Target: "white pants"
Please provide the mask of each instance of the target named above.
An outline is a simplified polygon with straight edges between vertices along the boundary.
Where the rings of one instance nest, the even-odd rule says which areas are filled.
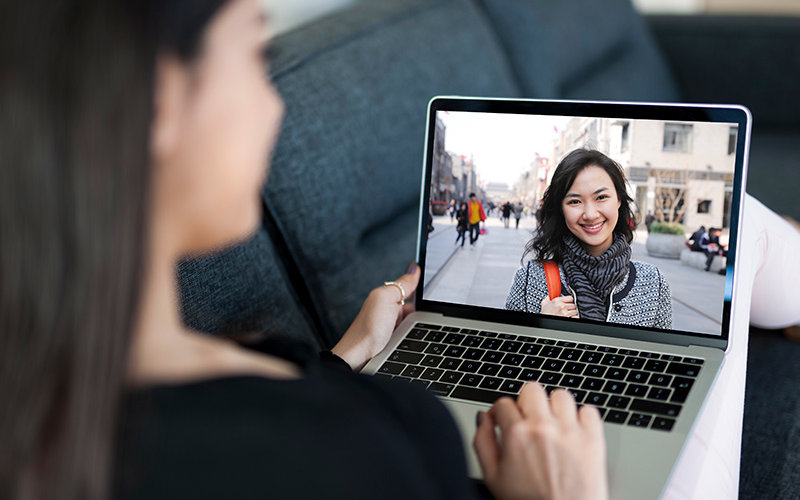
[[[749,324],[771,329],[800,324],[800,288],[796,285],[800,277],[800,233],[788,223],[751,196],[745,195],[739,259],[736,263],[737,271],[736,297],[732,314],[732,325],[725,363],[690,436],[665,493],[665,499],[691,498],[709,499],[738,497],[742,428]]]

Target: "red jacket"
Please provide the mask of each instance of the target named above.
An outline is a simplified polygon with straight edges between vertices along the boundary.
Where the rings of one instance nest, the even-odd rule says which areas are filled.
[[[479,204],[478,205],[480,217],[480,221],[485,221],[486,217],[482,203],[478,200],[475,201]],[[468,223],[471,224],[471,218],[472,202],[468,200],[467,204],[468,210]]]

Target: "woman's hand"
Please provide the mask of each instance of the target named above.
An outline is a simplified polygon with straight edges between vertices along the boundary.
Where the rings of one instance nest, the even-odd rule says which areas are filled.
[[[544,298],[541,303],[541,313],[549,315],[569,317],[578,317],[578,312],[572,296],[559,296],[552,300],[547,297]]]
[[[386,346],[392,333],[398,324],[415,309],[413,302],[408,302],[404,305],[400,305],[400,292],[398,287],[392,286],[382,286],[372,290],[365,301],[358,315],[350,327],[332,350],[332,352],[342,358],[356,371],[360,370],[366,363]],[[416,263],[412,263],[408,273],[393,281],[400,284],[407,294],[403,298],[407,300],[413,298],[419,280],[420,272]]]
[[[500,398],[479,423],[473,443],[488,487],[497,499],[608,499],[605,441],[600,415],[595,407],[587,405],[576,411],[575,400],[568,391],[561,389],[553,391],[549,400],[543,388],[537,383],[527,383],[523,387],[516,403],[510,398]]]

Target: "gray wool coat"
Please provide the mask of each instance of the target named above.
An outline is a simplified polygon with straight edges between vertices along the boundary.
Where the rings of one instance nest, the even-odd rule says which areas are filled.
[[[672,329],[672,302],[669,284],[657,267],[647,263],[631,261],[627,273],[620,283],[616,286],[608,304],[607,322],[667,329]],[[548,294],[544,268],[540,261],[530,261],[516,272],[513,283],[506,300],[505,309],[536,313],[541,313],[541,302]],[[562,286],[562,295],[572,295],[577,305],[577,297],[574,291],[566,281],[563,270],[559,264]]]

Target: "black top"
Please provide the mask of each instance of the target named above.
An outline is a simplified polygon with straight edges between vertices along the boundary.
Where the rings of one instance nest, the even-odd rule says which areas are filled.
[[[124,400],[120,421],[113,498],[399,498],[471,498],[475,492],[466,477],[465,460],[458,431],[446,409],[435,398],[417,386],[355,374],[342,361],[329,355],[321,361],[292,359],[304,368],[303,378],[279,380],[255,376],[234,376],[178,385],[159,385],[129,393]]]

